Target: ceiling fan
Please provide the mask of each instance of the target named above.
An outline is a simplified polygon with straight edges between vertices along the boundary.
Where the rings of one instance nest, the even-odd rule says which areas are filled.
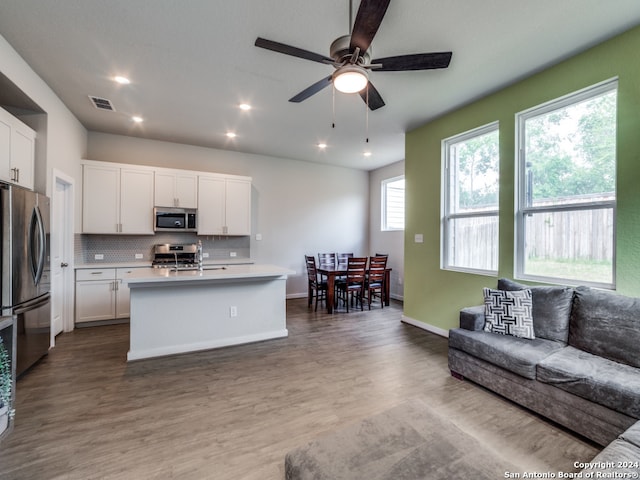
[[[259,37],[255,40],[255,46],[292,56],[321,63],[332,65],[335,69],[333,73],[310,86],[291,98],[290,102],[302,102],[331,84],[338,90],[347,93],[359,93],[370,109],[375,110],[385,105],[381,96],[369,79],[369,70],[382,72],[439,69],[448,67],[452,56],[452,52],[422,53],[371,59],[369,47],[383,19],[391,0],[362,0],[358,9],[351,33],[334,40],[330,47],[330,57]],[[350,0],[349,15],[349,24],[351,27],[351,0]]]

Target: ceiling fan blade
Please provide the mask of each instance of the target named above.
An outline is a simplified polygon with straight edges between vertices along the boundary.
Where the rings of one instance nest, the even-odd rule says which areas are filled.
[[[289,102],[299,103],[317,93],[328,86],[332,83],[332,75],[324,78],[310,86],[293,97],[289,99]]]
[[[370,45],[383,19],[390,2],[390,0],[362,0],[360,4],[352,30],[351,36],[350,49],[353,51],[358,46],[361,52],[366,52]]]
[[[321,63],[326,63],[333,64],[334,60],[326,56],[312,52],[288,45],[258,37],[255,42],[255,46],[296,57]]]
[[[380,64],[383,66],[372,71],[401,71],[422,70],[446,68],[448,67],[452,56],[452,52],[438,52],[434,53],[428,53],[404,55],[375,59],[370,62],[373,64]]]
[[[366,88],[361,91],[360,95],[364,102],[368,103],[369,109],[373,111],[386,105],[385,103],[377,90],[369,80]],[[368,94],[368,101],[367,98],[367,92]]]

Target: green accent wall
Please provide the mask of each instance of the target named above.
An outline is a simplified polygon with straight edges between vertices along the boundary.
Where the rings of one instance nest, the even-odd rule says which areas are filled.
[[[498,277],[514,277],[515,115],[519,112],[611,78],[618,77],[617,182],[616,255],[616,288],[619,293],[640,297],[640,63],[637,58],[640,47],[640,27],[636,27],[565,61],[490,95],[447,114],[406,134],[405,161],[406,191],[405,263],[404,316],[446,330],[457,326],[460,307],[482,304],[482,287],[495,287]],[[441,141],[446,138],[495,121],[500,121],[500,167],[499,272],[497,277],[447,271],[440,269],[441,173]],[[424,234],[424,243],[414,243],[414,234]]]

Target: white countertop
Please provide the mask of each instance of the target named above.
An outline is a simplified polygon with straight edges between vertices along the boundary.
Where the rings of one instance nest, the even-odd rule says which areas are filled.
[[[233,279],[253,279],[260,278],[277,277],[295,274],[295,271],[285,268],[273,265],[263,264],[248,264],[244,265],[229,265],[224,267],[212,265],[202,271],[173,271],[170,269],[142,269],[132,272],[125,280],[129,285],[130,288],[146,285],[161,286],[165,284],[214,281],[221,281]]]
[[[103,262],[81,263],[76,263],[74,266],[75,269],[89,269],[112,268],[148,268],[152,266],[151,261],[137,261],[122,262]],[[205,260],[204,265],[207,266],[232,265],[238,265],[253,264],[253,261],[249,258],[210,259]]]

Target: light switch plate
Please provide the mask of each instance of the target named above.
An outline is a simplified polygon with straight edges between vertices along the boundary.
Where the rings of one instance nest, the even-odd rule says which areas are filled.
[[[143,255],[144,254],[139,253],[135,254],[135,259],[143,259]]]
[[[257,241],[261,241],[262,239],[262,234],[259,233],[255,235],[255,240]]]
[[[103,260],[104,258],[104,254],[95,254],[94,257],[95,260]]]
[[[415,243],[423,243],[424,241],[423,234],[416,234],[415,233],[414,238]]]
[[[237,252],[230,252],[230,257],[235,257],[237,256]]]

